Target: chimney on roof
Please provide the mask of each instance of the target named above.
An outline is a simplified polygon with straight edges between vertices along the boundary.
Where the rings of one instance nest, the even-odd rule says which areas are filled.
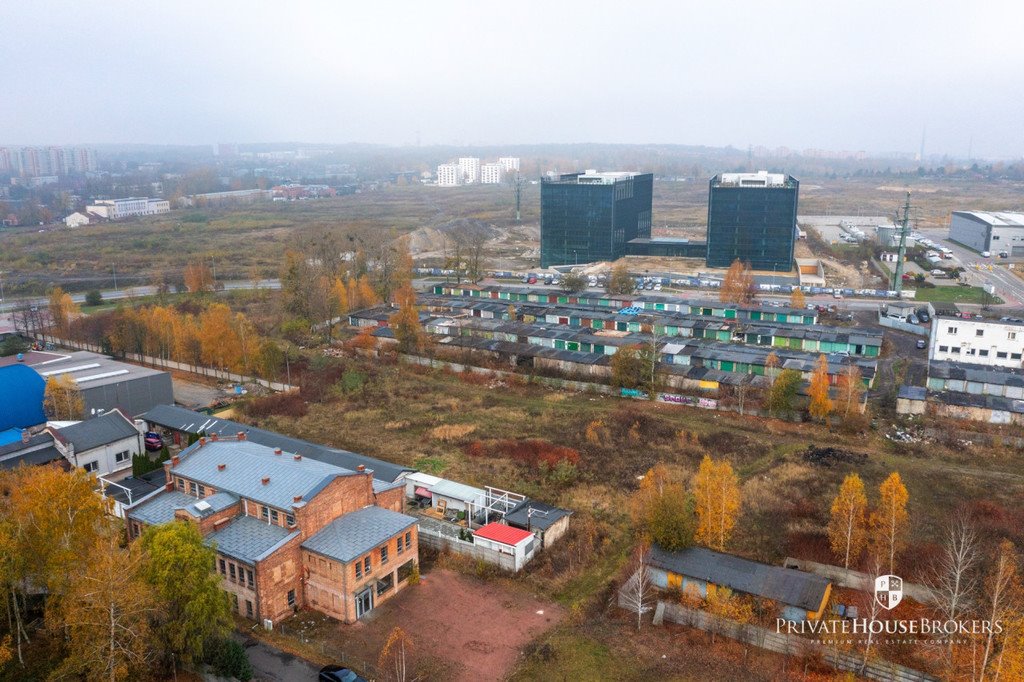
[[[238,431],[236,435],[237,435],[237,439],[238,441],[242,441],[246,440],[246,435],[244,431]]]
[[[30,431],[26,428],[27,429],[22,429],[21,434],[21,443],[26,444],[31,440],[31,435]]]
[[[365,471],[366,467],[365,466],[361,464],[357,466],[357,471],[361,472]]]
[[[219,436],[216,432],[211,435],[211,441],[215,442],[219,440]]]
[[[270,481],[270,477],[268,476],[264,476],[262,479],[262,484],[264,485],[268,485]]]
[[[218,471],[222,471],[226,469],[226,464],[222,463],[220,464],[218,464],[217,467]]]
[[[199,442],[200,447],[202,447],[204,446],[206,442],[206,438],[204,437],[200,437],[198,442]]]
[[[302,495],[297,495],[293,497],[293,502],[296,503],[301,502],[303,498]]]
[[[282,450],[281,448],[275,448],[274,450],[274,454],[277,455],[281,455],[283,451]]]
[[[301,461],[302,457],[301,454],[296,453],[295,455],[294,453],[293,459],[296,461]]]
[[[171,459],[171,465],[172,467],[176,466],[180,464],[180,457],[177,455],[173,455]]]

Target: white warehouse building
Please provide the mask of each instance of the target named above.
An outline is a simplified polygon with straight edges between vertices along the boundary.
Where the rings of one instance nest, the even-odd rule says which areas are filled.
[[[949,238],[978,252],[989,252],[994,254],[1005,252],[1008,256],[1024,257],[1024,214],[1004,212],[954,211],[951,218]]]
[[[154,215],[170,212],[170,202],[166,200],[133,197],[119,199],[107,200],[99,200],[94,204],[87,206],[87,211],[111,220],[134,216]]]
[[[954,361],[974,364],[1012,368],[1021,368],[1024,351],[1024,321],[1002,320],[998,321],[967,319],[948,316],[935,316],[932,323],[929,357],[929,361]]]

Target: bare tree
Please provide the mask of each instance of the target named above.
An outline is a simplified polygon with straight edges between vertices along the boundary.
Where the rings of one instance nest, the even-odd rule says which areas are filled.
[[[627,610],[636,613],[638,632],[641,628],[643,615],[652,609],[653,593],[653,587],[650,581],[649,569],[645,563],[646,548],[640,545],[635,551],[630,566],[632,572],[620,591],[622,602]]]
[[[880,562],[877,556],[873,556],[871,560],[872,571],[869,576],[865,578],[865,583],[862,590],[867,596],[869,600],[867,621],[869,624],[876,620],[881,607],[879,602],[875,595],[875,584],[873,576],[879,576],[881,569]],[[870,627],[868,627],[864,653],[859,673],[863,675],[868,662],[873,641],[873,634]]]
[[[1005,540],[999,546],[998,554],[986,582],[985,607],[987,619],[992,623],[1002,620],[1013,610],[1019,597],[1018,593],[1016,551],[1011,541]],[[988,664],[992,655],[995,635],[994,628],[990,628],[987,634],[979,672],[979,682],[984,681]]]
[[[936,605],[946,621],[955,620],[960,617],[972,607],[972,601],[977,587],[978,541],[977,533],[965,512],[959,512],[953,520],[946,532],[941,552],[926,582],[936,597]],[[954,664],[953,651],[953,641],[951,638],[947,651],[947,665],[951,672]]]

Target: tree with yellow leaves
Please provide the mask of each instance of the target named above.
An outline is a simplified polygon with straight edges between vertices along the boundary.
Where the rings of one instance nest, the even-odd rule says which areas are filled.
[[[801,288],[797,287],[792,290],[790,301],[790,307],[797,309],[803,309],[806,305],[806,298]]]
[[[985,596],[982,607],[985,618],[991,623],[1012,621],[1015,616],[1020,617],[1019,609],[1023,606],[1021,602],[1024,595],[1018,571],[1018,554],[1011,540],[1003,539],[999,545],[995,559],[984,582]],[[991,660],[994,679],[998,674],[1000,660],[993,658],[997,635],[991,627],[985,638],[985,644],[979,669],[982,673],[978,680],[984,680]],[[1008,647],[1013,647],[1012,630],[1007,633],[1004,628],[1002,650],[1006,651]],[[1017,652],[1018,658],[1024,657],[1023,653]],[[1004,679],[1021,679],[1017,677],[1008,677]]]
[[[741,504],[741,494],[738,478],[727,461],[716,462],[709,456],[705,454],[693,482],[693,491],[697,517],[696,542],[723,551],[735,525]]]
[[[234,326],[234,317],[230,309],[226,304],[214,303],[200,314],[198,324],[198,337],[201,347],[201,355],[203,362],[212,367],[220,369],[236,368],[241,357],[241,344]]]
[[[866,540],[866,517],[867,501],[862,480],[855,472],[846,476],[831,506],[831,511],[827,531],[831,549],[836,555],[844,558],[844,568],[849,568],[851,559],[855,559],[860,555]]]
[[[839,377],[839,403],[843,408],[844,419],[849,419],[851,411],[860,412],[860,404],[865,390],[861,370],[855,364],[849,363]]]
[[[57,421],[67,421],[80,420],[84,416],[85,408],[84,401],[76,381],[68,374],[48,376],[45,384],[43,405],[44,411],[49,419]]]
[[[664,464],[659,463],[647,472],[632,500],[631,514],[638,532],[651,542],[669,551],[684,549],[693,543],[694,533],[694,506],[692,497],[686,490],[682,482],[678,477],[672,476]]]
[[[73,301],[71,296],[58,286],[51,289],[48,299],[48,308],[51,318],[54,332],[58,337],[67,339],[70,328],[70,322],[72,317],[80,312],[79,306]]]
[[[892,472],[879,488],[880,500],[877,508],[870,516],[871,545],[881,561],[888,561],[888,574],[894,574],[895,558],[905,545],[908,528],[908,514],[906,508],[909,496],[898,472]]]
[[[137,542],[121,549],[118,535],[111,530],[98,538],[74,571],[68,591],[47,614],[47,625],[56,633],[62,636],[66,642],[67,656],[55,672],[56,678],[69,677],[118,682],[147,676],[153,655],[150,645],[149,618],[158,608],[150,589],[140,580],[141,552]]]
[[[352,308],[350,298],[349,290],[344,279],[339,277],[334,279],[333,287],[332,291],[333,295],[337,301],[337,308],[339,315],[343,316],[350,312]]]
[[[378,657],[378,666],[382,671],[387,671],[388,679],[392,679],[396,682],[405,682],[409,679],[408,674],[408,656],[412,647],[412,641],[401,627],[396,626],[391,631]]]
[[[731,264],[724,277],[719,292],[720,301],[731,303],[746,303],[752,301],[755,296],[754,281],[749,263],[744,263],[737,259]]]
[[[215,290],[215,284],[212,272],[209,266],[202,262],[198,261],[190,261],[186,266],[183,272],[183,278],[186,289],[191,293],[201,293]]]
[[[426,340],[425,333],[419,320],[419,313],[416,303],[416,294],[410,285],[406,285],[395,294],[396,302],[399,307],[398,311],[389,317],[389,325],[393,330],[400,352],[413,352],[424,347]]]
[[[820,354],[810,380],[809,391],[810,400],[809,411],[813,418],[825,422],[835,407],[829,395],[830,384],[827,359],[824,354]]]

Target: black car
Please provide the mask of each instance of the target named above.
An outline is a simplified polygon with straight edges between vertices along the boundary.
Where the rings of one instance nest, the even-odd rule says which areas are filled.
[[[918,339],[916,343],[916,348],[919,349],[923,349],[927,348],[927,344],[926,340],[922,339]]]
[[[319,682],[369,682],[347,667],[335,665],[329,665],[324,667],[320,670],[318,678]]]

